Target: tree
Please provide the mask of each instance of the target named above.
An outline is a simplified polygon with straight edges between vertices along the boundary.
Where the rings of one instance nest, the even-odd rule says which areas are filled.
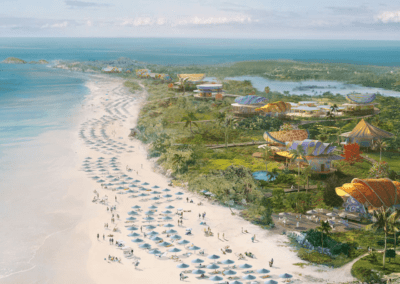
[[[376,222],[372,225],[375,230],[383,230],[385,235],[384,243],[383,262],[383,270],[385,267],[385,260],[387,248],[387,235],[389,231],[390,227],[390,222],[391,222],[389,217],[391,214],[391,210],[390,208],[384,209],[386,208],[382,207],[379,209],[374,211],[373,215],[376,220]]]
[[[268,159],[273,155],[273,150],[272,152],[271,148],[266,146],[266,147],[263,148],[263,159],[265,160],[266,168],[266,172],[268,172],[268,168],[267,167],[268,163]]]
[[[291,157],[291,161],[293,161],[297,160],[298,166],[298,176],[300,176],[300,162],[303,161],[307,162],[304,157],[304,151],[302,146],[300,145],[298,145],[296,150],[294,149],[293,149],[288,152],[292,155]],[[300,190],[300,183],[298,183],[298,193]]]
[[[226,116],[226,112],[217,112],[216,116],[216,120],[219,125],[222,125],[220,124],[224,123]]]
[[[261,200],[260,204],[263,208],[262,213],[262,223],[266,225],[268,225],[273,224],[272,214],[273,204],[273,203],[270,198],[266,198],[265,195]]]
[[[394,234],[394,250],[396,256],[396,248],[397,234],[400,230],[400,210],[396,210],[389,216],[388,225],[389,231]]]
[[[320,141],[324,143],[328,141],[329,140],[329,136],[330,136],[328,133],[327,129],[324,127],[320,127],[320,133],[321,134],[317,135],[317,139]]]
[[[229,130],[232,128],[233,124],[233,123],[237,120],[231,115],[225,117],[224,125],[225,127],[225,146],[227,149],[228,145],[229,135]]]
[[[330,226],[328,221],[322,221],[321,219],[321,225],[315,229],[320,232],[321,232],[321,238],[322,250],[323,248],[323,234],[326,233],[324,234],[328,235],[332,229]]]
[[[378,139],[375,143],[374,147],[375,149],[379,149],[380,151],[380,163],[381,161],[382,150],[386,150],[388,146],[388,144],[380,139]]]
[[[336,113],[337,113],[338,109],[339,109],[337,105],[338,104],[335,104],[330,107],[331,112]]]
[[[174,154],[172,158],[172,163],[176,166],[178,173],[180,173],[182,166],[182,165],[184,161],[185,160],[183,156],[179,154]]]
[[[267,95],[270,91],[270,87],[267,86],[267,88],[266,86],[264,90]]]
[[[312,170],[311,166],[307,166],[307,167],[303,169],[303,175],[306,179],[307,183],[307,186],[306,193],[308,193],[309,185],[309,178],[310,178],[312,174]]]
[[[189,79],[189,77],[185,77],[185,78],[178,77],[179,79],[179,84],[183,90],[183,97],[185,94],[185,85]]]
[[[186,116],[182,117],[181,121],[182,121],[186,122],[184,126],[185,127],[189,126],[191,132],[193,133],[192,128],[191,129],[192,124],[193,124],[198,127],[197,123],[193,121],[197,120],[197,119],[194,113],[193,112],[189,112]]]

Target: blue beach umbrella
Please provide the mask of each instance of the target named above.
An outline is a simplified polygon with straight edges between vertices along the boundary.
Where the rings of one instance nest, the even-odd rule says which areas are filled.
[[[192,271],[192,274],[204,274],[205,272],[205,271],[200,269],[196,269]]]
[[[217,275],[215,275],[211,277],[210,276],[209,280],[214,281],[221,281],[223,278]]]
[[[265,280],[264,284],[278,284],[278,282],[274,280],[271,279],[266,281]]]
[[[124,178],[127,177],[129,177],[125,174],[124,174],[120,176]]]
[[[173,248],[168,250],[170,252],[176,253],[181,251],[181,250],[177,248]]]
[[[91,178],[93,179],[99,179],[101,177],[95,176],[93,177]]]
[[[167,209],[174,209],[175,207],[170,205],[165,207]]]
[[[104,158],[105,157],[100,157],[97,159],[103,160]]]
[[[134,180],[133,182],[138,183],[136,182],[140,182],[140,180],[136,180],[138,179]]]
[[[115,178],[110,181],[115,182],[119,180],[118,178]]]
[[[208,269],[215,269],[213,270],[220,268],[220,266],[217,266],[219,265],[213,263],[213,264],[208,265],[207,268]]]
[[[123,181],[121,182],[117,183],[119,184],[122,185],[129,184],[127,182]]]
[[[143,220],[151,222],[150,221],[154,220],[154,218],[152,217],[148,217],[150,216],[143,218]]]
[[[132,184],[130,184],[129,187],[131,188],[138,187],[136,185]]]
[[[150,193],[156,195],[154,194],[159,194],[161,193],[157,191],[153,191]]]
[[[168,194],[162,196],[165,198],[169,198],[173,196],[169,194]]]
[[[143,185],[149,185],[149,183],[145,182],[143,183],[141,184]]]
[[[126,189],[124,187],[120,186],[115,189],[119,190]]]
[[[105,177],[107,178],[113,178],[115,176],[109,175],[107,176]]]
[[[136,211],[130,211],[129,210],[128,215],[137,215],[135,216],[139,215]]]
[[[287,279],[292,278],[292,275],[291,275],[287,273],[283,273],[285,274],[280,274],[279,277],[282,278]]]
[[[147,208],[151,209],[157,209],[158,207],[154,205],[152,205]]]
[[[148,194],[142,193],[137,196],[143,197],[148,196]]]
[[[168,210],[166,210],[161,212],[164,214],[171,214],[172,212]]]
[[[197,246],[191,246],[187,248],[190,250],[198,250],[201,248]]]
[[[169,238],[173,240],[177,240],[181,239],[181,236],[178,235],[174,235]]]
[[[129,217],[127,218],[126,219],[126,220],[131,221],[133,221],[137,219],[133,217]]]
[[[137,239],[133,239],[132,242],[137,243],[143,242],[143,240],[139,238],[135,238]]]
[[[135,209],[139,209],[142,207],[138,205],[134,205],[136,206],[132,206],[131,208]]]
[[[145,244],[142,244],[138,247],[142,248],[149,249],[151,248],[151,245],[147,243],[143,243]]]
[[[106,180],[101,179],[96,181],[99,183],[104,183],[105,181]]]
[[[129,227],[126,229],[130,231],[134,231],[138,230],[138,228],[131,226],[133,227]]]
[[[85,172],[94,172],[92,170],[88,169],[89,170],[85,170]]]
[[[174,219],[168,216],[166,216],[161,219],[165,221],[167,220],[171,220]]]
[[[252,265],[245,263],[238,266],[241,268],[246,269],[253,267],[252,266]]]
[[[189,265],[184,263],[180,263],[182,264],[177,265],[177,269],[178,268],[184,269],[189,267]]]
[[[177,233],[177,231],[172,229],[170,229],[165,232],[168,234],[173,234]]]
[[[171,243],[165,242],[165,241],[161,243],[158,245],[166,247],[171,245]]]
[[[156,227],[152,225],[148,225],[145,227],[149,230],[152,230],[156,228]]]
[[[156,242],[160,241],[164,240],[163,239],[157,236],[152,238],[151,239],[151,240]]]
[[[137,191],[129,189],[128,191],[127,189],[127,193],[137,193]]]
[[[177,243],[181,245],[185,245],[189,243],[190,243],[190,242],[186,240],[182,240]]]
[[[166,224],[162,227],[166,227],[169,228],[174,227],[174,225],[169,223],[167,224]]]
[[[230,282],[228,283],[230,284],[244,284],[242,282],[235,280]]]
[[[111,183],[107,183],[106,186],[113,186],[115,184]]]
[[[132,233],[127,235],[130,237],[138,237],[141,235],[137,233]]]
[[[149,199],[155,201],[159,200],[159,198],[157,197],[153,197]]]
[[[160,234],[159,233],[155,231],[152,231],[146,234],[153,236]]]
[[[213,254],[211,255],[209,255],[208,258],[211,259],[215,260],[220,258],[220,256]]]
[[[221,262],[223,264],[230,265],[235,263],[235,261],[228,259],[225,260]]]
[[[241,278],[247,280],[252,280],[256,279],[256,277],[250,274],[246,275]]]
[[[150,250],[149,253],[152,254],[162,254],[160,253],[162,252],[157,249],[152,249],[154,250]]]
[[[160,188],[160,187],[156,185],[151,188],[155,188],[154,189]]]
[[[198,258],[193,260],[190,262],[197,264],[203,263],[205,261],[203,260]]]
[[[260,269],[259,270],[258,268],[257,273],[264,274],[271,272],[270,271],[264,268]]]
[[[236,271],[232,270],[227,270],[223,273],[226,275],[235,275],[238,273]]]
[[[168,192],[172,190],[166,188],[161,191]]]
[[[129,180],[129,181],[134,179],[130,177],[128,177],[124,180]]]
[[[178,195],[183,195],[185,193],[180,192],[178,192],[174,194]]]

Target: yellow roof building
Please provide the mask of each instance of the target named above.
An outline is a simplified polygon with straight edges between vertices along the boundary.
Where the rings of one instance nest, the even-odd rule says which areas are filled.
[[[188,78],[188,81],[195,82],[197,82],[203,80],[205,78],[205,74],[179,74],[177,75],[179,79],[180,79]]]

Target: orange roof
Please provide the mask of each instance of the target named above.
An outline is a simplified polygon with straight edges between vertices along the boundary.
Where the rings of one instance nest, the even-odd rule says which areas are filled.
[[[267,113],[271,112],[275,112],[279,113],[288,111],[291,109],[291,105],[290,103],[286,103],[282,101],[280,101],[276,102],[270,103],[260,108],[262,111]]]
[[[384,206],[386,207],[390,207],[397,204],[400,204],[400,182],[394,181],[387,178],[379,179],[362,179],[354,178],[351,183],[344,184],[343,186],[335,189],[337,194],[340,196],[350,195],[362,204],[367,204],[377,208]]]

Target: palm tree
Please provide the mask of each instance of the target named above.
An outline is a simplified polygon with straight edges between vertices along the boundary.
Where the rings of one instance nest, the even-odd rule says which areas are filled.
[[[389,231],[393,233],[394,235],[394,249],[396,255],[396,244],[397,234],[400,230],[400,210],[395,210],[389,217],[389,224],[388,222]]]
[[[337,113],[338,109],[338,108],[337,104],[335,104],[330,107],[331,111],[331,112],[336,113]]]
[[[382,207],[381,208],[373,212],[375,220],[377,221],[373,224],[373,227],[377,230],[381,229],[384,231],[385,235],[384,249],[383,256],[383,268],[385,268],[385,260],[387,248],[387,235],[389,231],[390,227],[390,219],[389,217],[391,213],[391,209],[390,208],[384,209],[386,208]]]
[[[327,129],[325,127],[321,127],[320,129],[320,133],[321,134],[317,135],[317,139],[322,142],[324,143],[328,141],[329,140],[329,136],[330,136],[328,133]]]
[[[316,230],[320,232],[321,232],[321,238],[322,250],[323,248],[323,234],[326,233],[324,234],[328,235],[332,229],[331,226],[330,226],[328,221],[322,221],[321,219],[321,226],[317,227]]]
[[[221,125],[225,120],[226,116],[226,112],[218,112],[216,115],[216,120],[219,125]]]
[[[263,150],[263,159],[265,160],[266,168],[266,172],[268,172],[268,167],[267,169],[268,161],[268,160],[273,153],[273,152],[270,147],[264,147]]]
[[[380,161],[381,163],[381,158],[382,150],[386,150],[386,149],[388,146],[388,144],[380,139],[378,139],[375,143],[375,148],[378,148],[380,151]]]
[[[294,149],[290,150],[289,152],[292,156],[291,155],[291,160],[293,161],[297,160],[298,166],[298,176],[300,176],[300,162],[303,161],[307,162],[304,157],[304,151],[302,146],[300,145],[298,145],[296,150]],[[300,183],[298,183],[298,193],[300,190]]]
[[[197,123],[193,121],[197,120],[197,119],[194,113],[193,112],[189,112],[186,116],[182,117],[181,121],[185,121],[186,122],[184,126],[185,127],[189,126],[191,132],[193,133],[192,128],[191,129],[192,124],[193,124],[198,127]]]
[[[233,123],[236,121],[234,117],[230,115],[226,116],[225,117],[225,124],[224,122],[225,130],[225,145],[226,149],[228,147],[229,133],[230,128],[232,128]]]
[[[181,167],[182,169],[182,164],[184,161],[184,157],[182,155],[175,153],[172,158],[172,162],[175,166],[176,165],[178,173],[180,173]]]
[[[189,77],[185,77],[185,78],[178,77],[179,79],[179,84],[183,90],[183,97],[185,94],[185,85],[189,79]]]
[[[312,170],[311,166],[307,166],[307,167],[303,169],[303,174],[305,177],[307,181],[307,186],[306,193],[308,193],[309,183],[309,178],[311,177],[312,171]]]

